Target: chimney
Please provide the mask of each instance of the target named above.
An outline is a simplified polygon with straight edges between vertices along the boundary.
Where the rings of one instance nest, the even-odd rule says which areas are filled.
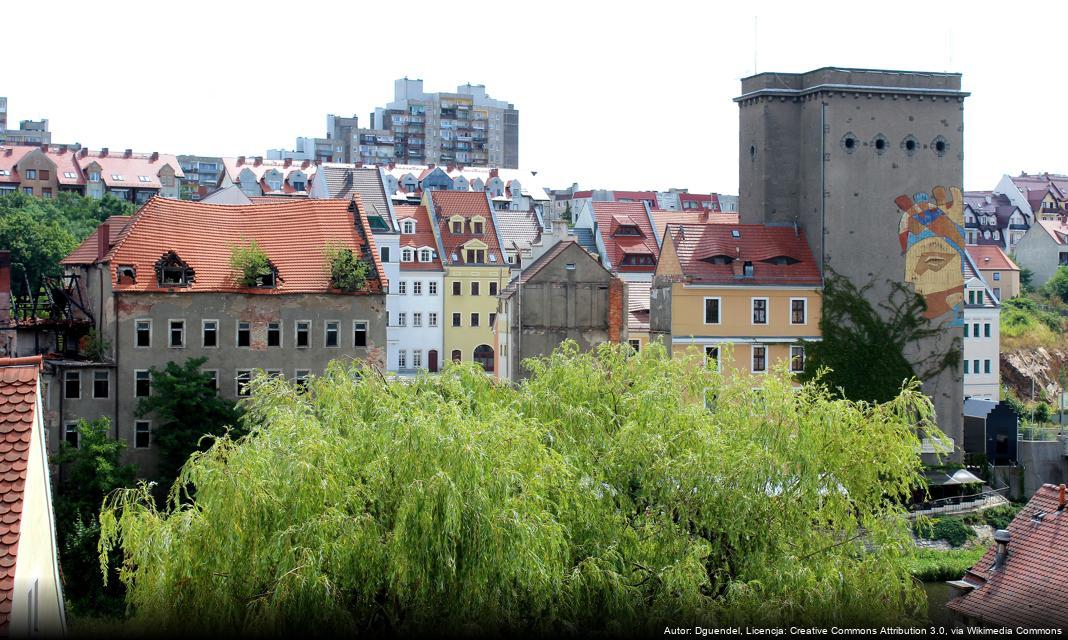
[[[286,158],[284,161],[283,167],[286,168],[290,167],[292,164],[292,158]]]
[[[498,168],[492,168],[491,170],[490,168],[489,176],[492,178],[497,177],[499,176],[499,172]]]
[[[433,169],[436,167],[435,163],[431,163],[426,167],[429,169]]]
[[[395,163],[391,161],[387,165],[388,169],[391,170],[395,168]],[[9,153],[10,155],[10,151],[9,149]]]
[[[60,148],[59,153],[61,154],[65,154],[68,150],[68,149],[67,145],[62,145]]]
[[[46,154],[49,150],[49,145],[46,143],[41,145],[41,151]]]
[[[150,162],[154,162],[158,160],[159,158],[159,153],[155,151],[153,151],[150,157]]]
[[[245,162],[246,159],[245,156],[239,156],[236,161],[236,165],[238,166],[242,166]]]
[[[1059,485],[1058,492],[1058,511],[1064,511],[1066,506],[1066,485],[1063,483]]]
[[[131,158],[133,154],[133,150],[128,148],[124,151],[124,158]]]
[[[302,170],[307,168],[310,164],[311,163],[307,160],[304,160],[301,164],[301,168]]]
[[[447,164],[446,169],[446,173],[450,173],[455,170],[455,165],[451,164]]]
[[[81,148],[79,152],[79,156],[84,158],[88,156],[88,148]]]
[[[108,222],[104,222],[98,226],[97,233],[97,261],[102,260],[107,254],[110,249],[110,226]]]
[[[699,221],[702,223],[708,223],[709,219],[709,214],[707,210],[702,210],[699,215]]]
[[[613,278],[609,284],[608,317],[608,340],[611,342],[622,342],[627,302],[623,282],[618,278]]]
[[[254,166],[260,166],[263,162],[263,157],[261,156],[257,156],[255,157],[254,158]]]
[[[741,258],[740,247],[736,247],[736,255],[735,259],[731,263],[733,273],[735,277],[742,277],[744,274],[744,263]]]
[[[5,156],[10,156],[13,154],[13,150],[12,148],[8,148],[6,149],[5,150]]]
[[[105,147],[100,150],[100,152],[99,157],[104,158],[102,157],[107,157],[109,153],[109,148]]]
[[[1007,561],[1008,551],[1008,547],[1010,540],[1010,534],[1007,530],[999,529],[994,534],[994,538],[997,548],[993,570],[998,570],[1004,567]]]

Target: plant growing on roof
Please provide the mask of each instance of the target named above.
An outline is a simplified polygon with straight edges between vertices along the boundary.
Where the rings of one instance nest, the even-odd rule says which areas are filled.
[[[247,245],[236,245],[231,247],[230,267],[240,274],[238,279],[239,283],[246,287],[264,286],[268,284],[273,284],[274,268],[265,252],[255,240],[250,240]]]
[[[370,267],[366,261],[357,258],[351,249],[333,242],[326,245],[324,252],[330,273],[330,286],[349,293],[361,290],[365,287],[367,279],[370,273]]]

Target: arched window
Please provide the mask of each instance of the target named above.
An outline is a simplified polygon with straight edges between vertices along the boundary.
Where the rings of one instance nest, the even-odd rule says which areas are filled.
[[[494,353],[492,348],[487,345],[481,345],[476,347],[473,353],[473,360],[482,366],[485,371],[490,372],[494,372]]]

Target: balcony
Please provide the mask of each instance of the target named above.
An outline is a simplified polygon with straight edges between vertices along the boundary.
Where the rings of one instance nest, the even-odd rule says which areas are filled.
[[[1041,213],[1045,213],[1058,214],[1066,212],[1063,208],[1055,206],[1043,206],[1041,209]]]

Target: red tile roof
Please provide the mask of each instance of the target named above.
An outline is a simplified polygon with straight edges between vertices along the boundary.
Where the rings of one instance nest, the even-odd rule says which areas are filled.
[[[443,263],[461,265],[465,264],[459,254],[461,246],[473,238],[487,245],[487,265],[496,266],[508,266],[501,252],[492,214],[486,194],[482,192],[436,191],[429,192],[436,216],[445,254],[442,257]],[[452,234],[448,219],[456,215],[466,218],[481,216],[485,218],[484,234],[477,235],[466,232],[469,226],[465,224],[465,234]]]
[[[427,209],[423,206],[397,205],[393,207],[395,216],[401,229],[403,229],[402,221],[406,219],[414,219],[417,231],[413,234],[400,234],[400,246],[402,250],[406,247],[417,249],[424,247],[431,247],[435,253],[435,258],[430,262],[400,262],[400,271],[439,271],[443,268],[436,239],[433,232]]]
[[[720,224],[669,224],[666,236],[671,236],[684,276],[696,283],[709,283],[763,285],[792,285],[817,286],[821,284],[820,269],[811,252],[803,232],[797,232],[791,227],[777,227],[753,224],[742,225]],[[735,276],[738,261],[753,263],[753,277]],[[714,256],[727,256],[733,260],[732,264],[712,264],[705,260]],[[792,264],[773,264],[764,261],[785,257],[798,261]]]
[[[17,183],[21,182],[21,177],[18,173],[16,166],[26,154],[36,148],[27,146],[4,146],[0,148],[0,183]]]
[[[318,166],[309,161],[263,160],[259,161],[249,158],[243,158],[223,157],[224,172],[234,184],[240,184],[239,176],[246,168],[253,173],[257,184],[264,180],[264,176],[270,169],[275,169],[283,175],[283,187],[289,184],[292,172],[300,171],[308,177],[308,184],[306,188],[310,187],[312,176],[316,173]],[[265,192],[270,191],[270,186],[263,182],[259,187]]]
[[[967,245],[966,250],[979,269],[983,270],[994,269],[1008,271],[1020,271],[1019,267],[1007,256],[1001,248],[995,245]]]
[[[720,211],[720,206],[718,198],[718,194],[704,194],[678,193],[680,205],[686,202],[693,202],[699,205],[693,208],[687,209],[683,206],[683,210],[694,211],[701,210]],[[709,203],[706,208],[705,203]]]
[[[719,224],[721,223],[738,225],[740,221],[738,213],[713,213],[706,210],[669,211],[665,210],[652,210],[651,214],[658,233],[662,239],[667,224],[695,224],[700,223]]]
[[[73,252],[59,262],[64,265],[92,264],[96,262],[98,249],[97,240],[101,227],[97,227]],[[103,224],[109,224],[109,247],[114,246],[127,224],[132,220],[132,216],[111,216]]]
[[[1068,226],[1062,223],[1058,220],[1037,220],[1036,222],[1059,246],[1068,243]]]
[[[624,254],[650,254],[655,257],[659,255],[659,248],[650,218],[643,203],[598,202],[594,200],[592,207],[598,230],[605,247],[606,257],[615,272],[655,272],[655,265],[621,266]],[[632,236],[614,235],[621,225],[632,223],[641,231],[642,236]]]
[[[27,358],[0,358],[0,637],[8,634],[21,525],[24,492],[32,438],[37,417],[35,416],[38,380],[42,356]],[[34,532],[35,535],[48,537],[46,532]]]
[[[131,153],[128,157],[122,152],[109,152],[105,157],[101,151],[92,151],[84,149],[77,153],[77,162],[84,172],[88,172],[90,167],[95,163],[100,167],[101,180],[110,188],[145,188],[158,189],[162,187],[159,177],[160,172],[166,165],[172,169],[177,177],[185,177],[180,164],[174,155],[160,154]],[[142,175],[148,181],[141,181]],[[113,178],[117,176],[122,179]]]
[[[1068,510],[1058,510],[1058,487],[1047,483],[1040,488],[1007,528],[1010,535],[1007,560],[1001,569],[992,570],[996,556],[996,545],[992,546],[977,564],[965,573],[963,580],[977,586],[973,589],[950,601],[946,606],[951,610],[987,624],[1012,627],[1017,626],[1064,627],[1068,625]]]
[[[375,270],[364,293],[378,293],[383,289],[384,271],[361,204],[358,217],[350,208],[352,201],[332,199],[304,199],[242,205],[219,205],[154,197],[138,210],[107,257],[115,283],[120,264],[136,267],[136,284],[115,284],[115,291],[194,293],[227,291],[256,294],[319,293],[336,292],[329,285],[329,275],[323,254],[324,247],[332,242],[352,249],[357,256],[372,261]],[[229,264],[231,247],[244,244],[254,239],[278,270],[280,281],[276,288],[246,288],[239,285]],[[159,287],[154,265],[167,251],[172,251],[194,270],[195,280],[190,286]]]

